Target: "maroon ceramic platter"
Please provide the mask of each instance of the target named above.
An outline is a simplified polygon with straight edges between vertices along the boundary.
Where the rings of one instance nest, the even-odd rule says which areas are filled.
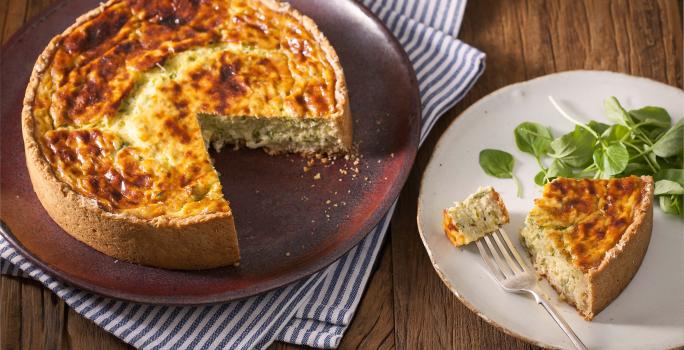
[[[45,271],[69,284],[106,296],[140,302],[166,304],[199,304],[229,301],[250,296],[279,287],[312,274],[333,262],[364,238],[379,221],[397,197],[408,175],[417,151],[420,123],[420,103],[415,75],[405,53],[391,34],[368,10],[353,0],[291,0],[293,6],[315,20],[337,51],[347,79],[354,122],[354,141],[363,157],[358,164],[340,159],[326,166],[318,163],[305,173],[306,160],[294,155],[268,157],[262,150],[225,150],[213,156],[227,197],[234,211],[242,259],[239,266],[197,271],[175,271],[147,267],[115,260],[88,247],[68,235],[52,221],[34,194],[26,169],[20,121],[22,99],[34,61],[52,37],[71,25],[79,15],[97,6],[98,0],[61,1],[39,16],[13,37],[2,49],[0,97],[0,213],[2,234],[19,252]]]

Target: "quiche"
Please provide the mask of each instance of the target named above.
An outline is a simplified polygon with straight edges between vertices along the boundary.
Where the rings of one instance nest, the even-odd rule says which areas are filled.
[[[443,226],[445,233],[451,242],[456,246],[463,246],[475,241],[495,231],[505,224],[509,222],[509,214],[499,194],[491,187],[481,187],[477,191],[462,202],[456,202],[453,207],[443,210]]]
[[[219,149],[225,144],[265,149],[270,154],[289,152],[306,154],[347,152],[351,146],[351,119],[344,76],[336,53],[314,22],[286,4],[270,0],[112,0],[79,18],[74,25],[53,39],[37,60],[25,95],[22,123],[27,165],[35,192],[51,217],[69,234],[91,247],[114,258],[145,265],[174,269],[203,269],[238,263],[239,251],[233,216],[207,150],[210,144]]]
[[[540,276],[544,276],[565,301],[573,305],[585,319],[590,320],[616,298],[632,279],[640,266],[649,244],[652,230],[653,200],[653,180],[650,176],[630,177],[601,180],[559,178],[545,185],[542,198],[536,199],[534,207],[527,216],[525,226],[521,231],[521,243],[530,253],[535,269]]]

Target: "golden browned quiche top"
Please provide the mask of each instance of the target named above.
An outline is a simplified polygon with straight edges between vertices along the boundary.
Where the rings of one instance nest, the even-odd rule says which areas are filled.
[[[52,55],[39,79],[33,106],[36,139],[56,176],[80,194],[93,199],[105,210],[149,218],[165,215],[179,217],[230,210],[221,193],[221,187],[206,150],[197,115],[324,118],[339,108],[335,92],[337,78],[329,53],[321,46],[301,17],[278,9],[280,4],[269,0],[234,0],[216,1],[194,0],[122,0],[108,2],[99,14],[92,16],[56,38]]]
[[[618,179],[598,180],[559,178],[544,186],[543,197],[535,200],[535,206],[528,216],[533,223],[545,229],[555,244],[557,249],[571,258],[574,264],[584,271],[598,266],[608,250],[615,246],[633,221],[635,210],[643,197],[644,183],[639,177],[632,176]]]

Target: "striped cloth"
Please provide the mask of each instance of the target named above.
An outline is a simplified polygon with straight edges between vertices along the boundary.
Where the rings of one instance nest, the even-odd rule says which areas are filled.
[[[96,295],[66,285],[46,274],[18,254],[5,240],[0,238],[0,272],[37,279],[55,293],[77,312],[129,344],[142,349],[168,349],[265,348],[275,340],[321,348],[336,348],[351,320],[364,290],[394,210],[394,205],[377,227],[359,244],[337,261],[318,273],[279,289],[240,301],[214,305],[189,307],[157,306],[119,301]],[[361,0],[365,5],[386,23],[405,49],[415,69],[419,83],[423,113],[421,143],[438,118],[460,100],[484,70],[484,54],[456,39],[467,0]]]

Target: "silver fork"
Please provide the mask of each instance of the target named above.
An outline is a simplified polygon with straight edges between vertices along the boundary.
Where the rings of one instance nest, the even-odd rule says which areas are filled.
[[[586,347],[567,323],[560,315],[551,304],[550,304],[536,292],[536,278],[533,272],[532,273],[503,229],[500,229],[476,242],[479,252],[492,275],[500,286],[506,291],[516,293],[526,292],[531,294],[534,298],[537,304],[541,304],[570,339],[577,349],[587,349]],[[511,256],[515,257],[515,261]]]

